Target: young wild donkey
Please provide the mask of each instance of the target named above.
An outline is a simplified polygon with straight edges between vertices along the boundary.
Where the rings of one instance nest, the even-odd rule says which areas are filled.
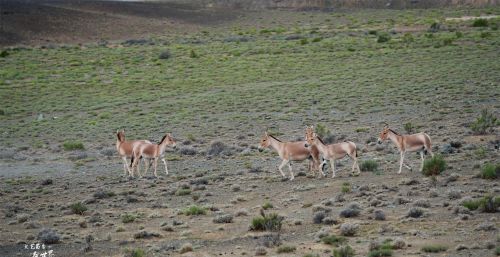
[[[326,145],[318,135],[314,131],[313,125],[306,128],[306,147],[317,147],[324,159],[320,166],[320,170],[322,170],[324,165],[329,161],[331,165],[332,171],[332,178],[336,176],[335,169],[335,161],[344,158],[347,154],[353,161],[352,171],[354,172],[354,168],[357,167],[358,173],[359,175],[360,171],[357,159],[357,151],[356,144],[350,141],[334,144]]]
[[[399,175],[402,171],[402,167],[403,165],[411,171],[411,167],[405,164],[404,163],[404,156],[406,152],[420,152],[421,158],[421,164],[420,171],[424,170],[423,169],[424,159],[424,153],[430,152],[432,157],[434,156],[432,152],[431,141],[430,137],[425,133],[420,133],[408,135],[401,135],[389,128],[390,127],[386,124],[383,129],[378,139],[378,143],[380,144],[388,138],[396,145],[400,153],[400,165],[398,173]]]
[[[131,170],[128,165],[127,160],[127,158],[131,158],[132,156],[133,148],[137,145],[143,143],[151,143],[150,141],[146,140],[142,140],[126,141],[125,138],[125,131],[123,130],[121,131],[117,131],[117,137],[116,146],[118,153],[122,159],[123,160],[123,164],[125,175],[126,177],[127,173],[127,171],[131,177],[132,175]],[[147,168],[147,163],[146,166]]]
[[[161,158],[164,164],[166,173],[168,176],[168,170],[167,165],[164,154],[166,149],[167,145],[171,146],[174,148],[176,147],[176,143],[172,137],[170,133],[167,133],[161,140],[159,144],[146,143],[142,143],[138,144],[133,148],[133,152],[130,166],[132,170],[132,177],[134,170],[138,163],[141,158],[149,159],[153,159],[154,175],[157,178],[157,161]],[[139,176],[142,177],[139,170],[137,170]],[[147,173],[147,166],[146,168],[144,175]]]
[[[269,135],[266,131],[265,134],[261,139],[259,147],[259,151],[263,151],[265,147],[266,148],[271,147],[275,149],[278,153],[282,160],[279,170],[282,176],[286,177],[282,170],[283,166],[288,165],[290,173],[290,180],[294,180],[294,175],[292,171],[291,161],[302,161],[308,159],[310,160],[309,166],[309,170],[313,171],[313,175],[315,175],[314,169],[318,169],[319,159],[319,152],[316,147],[306,148],[304,145],[305,141],[293,142],[283,142],[271,135]],[[323,171],[321,169],[320,172],[324,175]]]

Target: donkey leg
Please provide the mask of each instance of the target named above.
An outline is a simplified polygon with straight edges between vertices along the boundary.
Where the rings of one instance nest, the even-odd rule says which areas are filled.
[[[283,171],[282,172],[282,167],[287,164],[288,160],[286,160],[284,159],[280,165],[279,168],[280,174],[281,172],[282,177],[286,177]]]
[[[128,164],[127,163],[126,157],[124,155],[122,158],[124,165],[124,173],[126,177],[127,173],[130,174],[130,168]]]
[[[404,158],[404,153],[403,150],[400,154],[400,165],[398,173],[399,175],[402,171],[402,169]]]
[[[336,175],[335,168],[335,159],[330,159],[330,163],[332,171],[332,177],[333,179]]]
[[[421,161],[420,172],[424,171],[423,170],[424,160],[424,153],[422,150],[420,153],[421,157]]]
[[[165,159],[166,158],[162,158],[163,164],[164,162],[165,170],[165,171],[168,176],[168,170],[167,163]]]
[[[157,174],[157,168],[158,158],[154,158],[153,163],[154,161],[153,165],[154,169],[154,176],[157,177],[158,177]]]
[[[291,162],[288,162],[288,165],[290,173],[290,180],[294,180],[294,174],[293,174]]]

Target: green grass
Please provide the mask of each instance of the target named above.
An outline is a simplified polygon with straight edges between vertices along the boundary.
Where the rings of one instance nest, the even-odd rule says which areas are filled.
[[[323,243],[331,245],[336,246],[343,244],[347,242],[347,239],[344,237],[343,236],[329,235],[330,236],[326,236],[322,238],[321,239],[321,240]]]
[[[251,221],[250,230],[257,231],[277,231],[281,230],[282,224],[282,218],[276,213],[273,213],[262,216],[254,217]]]
[[[70,205],[70,208],[71,210],[74,214],[83,215],[85,211],[87,211],[88,208],[82,203],[81,202],[77,202]]]
[[[443,158],[443,157],[439,155],[436,155],[430,159],[425,160],[422,172],[425,176],[435,176],[440,174],[444,171],[446,167],[446,163]]]
[[[191,194],[191,189],[178,189],[175,193],[176,196],[182,196]]]
[[[370,257],[379,257],[392,256],[393,254],[393,253],[392,249],[377,249],[369,252],[367,256]]]
[[[447,250],[447,247],[442,245],[426,245],[421,248],[421,249],[423,252],[430,253],[435,253],[442,252]]]
[[[296,247],[294,246],[285,245],[283,246],[278,247],[277,251],[275,252],[280,253],[291,253],[296,251]]]
[[[488,163],[483,166],[483,167],[480,174],[482,179],[496,179],[500,177],[500,164],[494,164]]]
[[[483,197],[479,199],[475,199],[464,201],[460,204],[470,210],[478,210],[478,209],[483,212],[492,212],[490,213],[496,212],[496,210],[500,205],[500,197],[486,196]]]
[[[480,37],[480,28],[470,27],[471,21],[460,23],[462,36],[457,39],[455,32],[441,30],[427,37],[425,31],[392,34],[387,42],[377,44],[377,37],[386,29],[401,25],[429,27],[435,20],[449,27],[443,18],[468,15],[469,10],[448,8],[441,10],[362,10],[332,17],[332,13],[317,13],[305,26],[300,12],[287,12],[287,19],[301,23],[272,23],[266,18],[258,21],[268,25],[258,29],[242,26],[233,30],[209,29],[209,33],[183,34],[154,38],[155,45],[108,47],[93,44],[61,46],[44,49],[34,47],[9,49],[8,55],[0,59],[0,96],[2,100],[0,134],[10,136],[0,137],[0,145],[34,145],[36,141],[51,142],[62,145],[66,139],[78,139],[87,148],[93,148],[96,141],[106,145],[114,140],[114,131],[125,126],[129,138],[148,138],[164,130],[166,124],[175,124],[170,128],[176,137],[186,138],[191,134],[207,142],[217,139],[221,128],[238,128],[238,132],[229,129],[230,137],[256,132],[254,128],[267,128],[270,120],[277,121],[273,130],[279,131],[291,139],[302,134],[291,134],[306,124],[324,123],[336,136],[359,127],[374,127],[373,116],[398,115],[403,120],[410,120],[419,109],[422,125],[434,121],[461,120],[473,122],[464,109],[477,110],[488,108],[497,112],[499,107],[494,100],[498,98],[499,65],[497,60],[500,30],[488,30],[491,36]],[[228,42],[223,39],[235,36],[252,38],[247,42]],[[308,44],[301,44],[299,40],[284,40],[291,33],[307,40]],[[451,45],[434,48],[450,37],[455,37]],[[159,55],[168,50],[169,57],[161,60]],[[277,100],[269,95],[279,95],[288,101]],[[188,43],[192,39],[200,39],[202,44]],[[210,123],[210,127],[192,126],[201,123]],[[46,117],[38,122],[36,118],[41,112]],[[430,101],[435,95],[440,95],[440,101]],[[196,53],[197,58],[190,58],[191,49]],[[313,35],[313,27],[322,28]],[[259,33],[264,28],[270,33]],[[487,9],[473,9],[480,12]]]
[[[146,256],[146,252],[143,249],[139,248],[135,248],[137,249],[133,249],[130,254],[131,257],[144,257]]]
[[[79,141],[69,140],[67,141],[65,141],[62,146],[63,146],[63,149],[67,151],[78,150],[83,150],[84,148],[84,147],[83,143]]]
[[[273,203],[267,202],[263,204],[262,207],[264,210],[270,209],[274,207],[272,204]]]
[[[355,252],[353,248],[352,250],[352,247],[348,245],[346,245],[332,250],[333,256],[336,257],[353,257],[355,256]]]
[[[490,133],[494,131],[494,127],[497,126],[497,122],[498,120],[494,113],[491,112],[487,109],[482,109],[480,115],[471,125],[471,129],[474,133],[479,134],[485,134]],[[480,37],[485,37],[482,33]]]
[[[188,216],[193,215],[205,215],[206,213],[206,209],[202,207],[200,207],[196,205],[193,205],[183,210],[183,213]]]
[[[378,165],[377,161],[373,160],[366,160],[362,162],[361,161],[360,170],[363,171],[369,171],[373,172],[378,170]]]
[[[121,215],[121,219],[123,223],[129,223],[134,222],[137,218],[137,216],[133,214],[126,213]]]

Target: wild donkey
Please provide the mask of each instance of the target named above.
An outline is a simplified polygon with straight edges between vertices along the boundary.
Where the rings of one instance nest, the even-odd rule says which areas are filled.
[[[347,154],[354,161],[352,168],[353,173],[356,166],[359,174],[360,170],[357,159],[357,153],[356,144],[350,141],[334,144],[326,145],[318,135],[314,131],[313,125],[306,128],[306,142],[305,147],[317,147],[319,151],[325,160],[320,164],[320,170],[323,170],[323,167],[329,160],[331,165],[332,171],[332,178],[334,178],[336,174],[335,171],[335,161],[344,158]]]
[[[310,160],[309,167],[309,171],[313,170],[313,175],[315,175],[314,169],[318,169],[319,159],[319,152],[316,147],[312,147],[309,149],[304,146],[305,141],[293,142],[283,142],[271,135],[269,135],[266,131],[265,134],[261,139],[259,147],[259,151],[263,151],[265,147],[266,148],[271,147],[275,149],[278,153],[282,160],[279,170],[282,176],[286,177],[282,169],[284,165],[288,164],[289,169],[290,173],[290,180],[294,180],[294,175],[292,171],[291,161],[302,161],[308,159]],[[320,170],[321,174],[324,176],[323,170]]]
[[[378,139],[379,144],[388,138],[396,145],[400,153],[400,165],[398,173],[399,175],[402,171],[402,167],[403,165],[411,171],[413,169],[404,163],[404,156],[406,152],[420,152],[421,158],[421,164],[420,171],[424,170],[423,169],[424,159],[424,153],[429,152],[433,158],[434,154],[432,152],[431,141],[430,137],[425,133],[420,133],[408,135],[401,135],[396,132],[388,127],[388,125],[385,125]]]
[[[149,159],[153,159],[154,175],[157,178],[157,161],[161,158],[164,164],[166,173],[168,176],[168,170],[166,161],[164,155],[167,145],[171,146],[174,148],[176,147],[176,143],[172,137],[170,133],[167,133],[161,140],[159,144],[145,143],[141,143],[136,145],[133,149],[133,153],[130,166],[132,170],[132,177],[134,170],[138,163],[141,158]],[[139,176],[142,177],[139,170],[137,170]],[[147,172],[147,167],[144,174],[144,176]]]
[[[131,158],[132,156],[133,148],[137,145],[143,143],[151,143],[150,141],[146,140],[142,140],[126,141],[125,138],[125,131],[123,130],[121,131],[117,131],[117,137],[116,146],[118,153],[122,159],[123,160],[123,164],[125,175],[127,175],[127,171],[131,177],[132,173],[127,162],[127,158]],[[146,166],[147,168],[147,163]]]

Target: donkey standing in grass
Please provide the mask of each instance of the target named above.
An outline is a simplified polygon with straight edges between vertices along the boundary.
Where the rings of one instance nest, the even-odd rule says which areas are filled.
[[[142,143],[135,145],[132,152],[133,152],[131,160],[131,164],[130,164],[132,172],[132,177],[133,175],[134,169],[137,165],[141,158],[149,159],[153,159],[154,175],[157,178],[157,167],[158,159],[161,158],[164,164],[166,173],[168,176],[168,170],[167,165],[164,154],[167,146],[171,146],[174,148],[176,147],[176,143],[170,133],[168,133],[161,139],[160,143],[156,144],[150,143]],[[139,170],[137,170],[139,176],[142,177]],[[147,172],[147,166],[144,174],[144,176]]]
[[[429,152],[433,158],[434,156],[432,152],[431,141],[430,137],[425,133],[420,133],[408,135],[401,135],[388,127],[390,126],[385,125],[378,139],[378,143],[380,144],[388,138],[396,145],[400,153],[400,165],[398,173],[399,175],[402,171],[402,167],[403,165],[411,171],[413,169],[404,163],[404,157],[406,152],[420,152],[421,158],[421,164],[420,171],[424,170],[423,169],[424,161],[424,153]]]
[[[290,180],[294,180],[294,175],[292,171],[291,161],[302,161],[308,159],[310,160],[309,167],[309,171],[313,170],[313,175],[315,175],[314,169],[317,169],[319,165],[319,150],[315,147],[307,148],[304,146],[305,142],[304,141],[292,142],[283,142],[271,135],[270,136],[266,131],[265,134],[261,139],[259,147],[259,151],[263,151],[265,147],[266,148],[271,147],[275,149],[278,153],[282,160],[279,170],[282,176],[286,177],[282,169],[287,163],[288,165],[290,173]],[[324,172],[320,169],[321,174],[324,176]]]
[[[317,147],[324,159],[320,166],[320,170],[323,170],[323,167],[329,160],[331,165],[332,171],[332,178],[334,178],[336,174],[335,171],[335,161],[344,158],[347,154],[353,161],[352,171],[354,172],[356,166],[359,174],[360,170],[357,159],[357,151],[356,144],[350,141],[334,144],[326,145],[322,140],[314,131],[313,125],[306,128],[306,142],[305,147]]]
[[[116,135],[117,135],[116,147],[119,154],[123,161],[123,165],[125,174],[126,177],[128,171],[130,176],[132,176],[132,172],[127,162],[127,158],[131,158],[132,157],[133,149],[136,145],[143,143],[151,143],[150,141],[146,140],[140,140],[126,141],[125,138],[125,131],[123,130],[121,131],[117,131]],[[146,166],[147,168],[147,163]]]

